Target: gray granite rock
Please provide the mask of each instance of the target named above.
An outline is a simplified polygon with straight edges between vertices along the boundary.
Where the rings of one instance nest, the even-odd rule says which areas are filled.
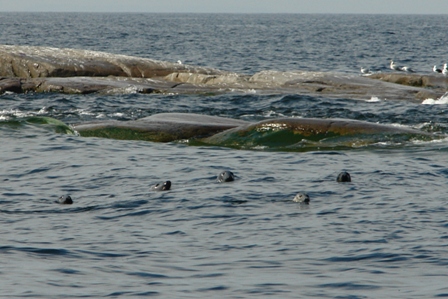
[[[257,73],[250,76],[208,68],[180,64],[149,59],[94,51],[45,47],[0,45],[0,94],[7,91],[16,92],[50,92],[86,94],[95,92],[110,93],[127,93],[131,92],[150,93],[209,93],[246,92],[287,94],[320,95],[330,98],[340,98],[368,100],[374,97],[379,99],[419,101],[429,98],[437,99],[447,91],[448,79],[443,76],[405,73],[381,73],[368,76],[360,76],[356,74],[348,74],[325,72],[293,71],[287,72],[268,70]]]

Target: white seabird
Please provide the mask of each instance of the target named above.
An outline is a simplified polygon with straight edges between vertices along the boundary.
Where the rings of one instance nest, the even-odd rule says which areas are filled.
[[[448,75],[448,70],[447,63],[445,63],[443,68],[442,73],[444,75]]]
[[[361,73],[364,74],[371,74],[371,73],[370,69],[361,67],[360,70]]]
[[[395,61],[391,60],[390,65],[390,69],[398,71],[402,71],[402,68],[398,67],[394,62]]]
[[[437,67],[435,64],[433,67],[433,72],[442,73],[442,69],[437,68]]]
[[[401,70],[405,72],[414,72],[414,70],[407,66],[403,66],[402,68],[401,66]]]
[[[182,61],[181,60],[177,60],[177,64],[182,65]]]

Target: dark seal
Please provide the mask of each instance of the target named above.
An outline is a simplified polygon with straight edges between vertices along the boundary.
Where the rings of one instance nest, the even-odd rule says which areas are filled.
[[[151,187],[151,190],[154,191],[165,191],[170,190],[171,186],[171,182],[170,181],[166,181],[162,183],[159,183]]]
[[[68,195],[63,195],[61,196],[60,196],[56,202],[56,203],[63,204],[73,204],[73,202],[72,198]]]
[[[294,197],[293,202],[309,204],[310,200],[310,199],[309,195],[305,193],[300,192]]]
[[[349,173],[345,171],[344,171],[340,173],[339,174],[337,178],[337,182],[351,182],[351,177]]]
[[[234,181],[234,175],[231,171],[225,170],[227,171],[223,171],[217,175],[217,181],[221,183],[224,182],[229,182]]]

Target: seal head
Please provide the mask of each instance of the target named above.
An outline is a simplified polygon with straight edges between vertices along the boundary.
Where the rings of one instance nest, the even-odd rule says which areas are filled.
[[[227,171],[223,171],[217,175],[217,181],[221,183],[224,182],[229,182],[234,181],[234,175],[231,171],[225,170]]]
[[[171,186],[171,182],[170,181],[166,181],[162,183],[159,183],[151,187],[151,190],[154,191],[165,191],[170,190]]]
[[[344,171],[340,173],[339,174],[337,178],[337,182],[351,182],[351,177],[349,173],[345,171]]]
[[[56,202],[56,203],[63,204],[73,204],[73,202],[72,198],[68,195],[63,195],[61,196],[60,196]]]
[[[305,193],[300,192],[294,197],[293,202],[309,204],[310,200],[310,199],[309,195]]]

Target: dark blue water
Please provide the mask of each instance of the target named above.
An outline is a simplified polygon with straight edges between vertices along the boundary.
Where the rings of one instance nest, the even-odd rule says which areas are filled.
[[[214,147],[189,146],[180,142],[167,144],[79,137],[57,133],[46,126],[24,121],[31,116],[49,116],[70,124],[93,120],[111,119],[130,120],[164,112],[200,113],[254,121],[279,117],[347,118],[417,128],[446,135],[448,119],[446,104],[428,105],[403,101],[358,101],[294,95],[227,94],[223,95],[160,95],[155,94],[89,95],[31,94],[0,94],[1,181],[0,198],[0,296],[7,298],[21,297],[60,298],[92,297],[237,298],[263,297],[290,298],[447,298],[448,230],[446,201],[448,174],[448,144],[446,139],[430,141],[408,141],[398,144],[355,145],[346,150],[316,150],[301,152],[248,151]],[[429,73],[433,65],[443,63],[447,16],[265,15],[36,14],[0,14],[1,44],[14,44],[81,48],[192,64],[251,74],[263,70],[304,70],[358,73],[360,66],[373,66],[385,71],[390,58],[411,66],[422,73]],[[237,180],[227,184],[216,183],[216,176],[221,169],[232,169]],[[164,180],[172,180],[172,191],[161,193],[149,191],[150,186]],[[300,191],[310,194],[311,204],[305,207],[290,201]],[[341,170],[350,171],[352,183],[340,184],[334,180]],[[71,194],[74,205],[64,206],[53,203],[61,194]]]

